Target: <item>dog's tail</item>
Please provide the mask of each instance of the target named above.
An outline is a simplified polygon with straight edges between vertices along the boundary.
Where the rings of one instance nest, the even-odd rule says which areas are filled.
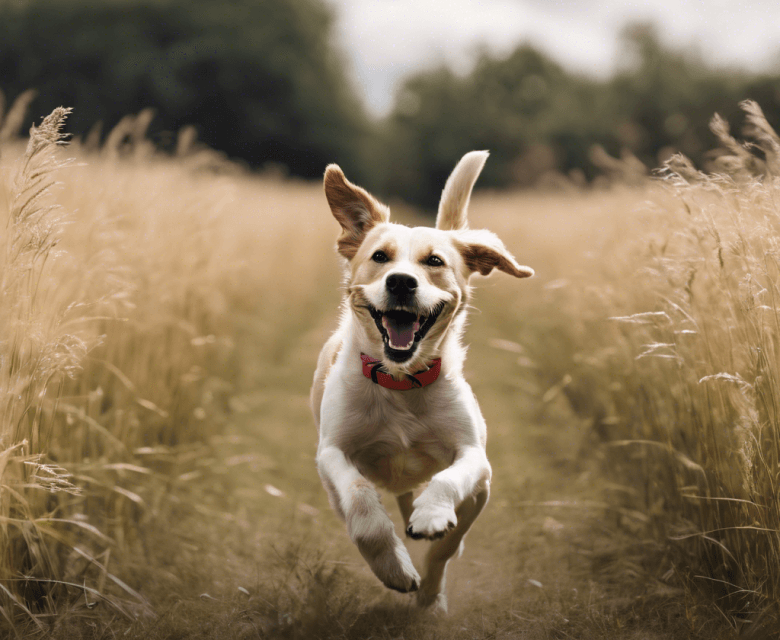
[[[461,159],[449,177],[445,185],[440,202],[435,228],[445,230],[458,230],[467,228],[467,215],[470,198],[473,187],[484,166],[489,154],[487,151],[471,151]]]

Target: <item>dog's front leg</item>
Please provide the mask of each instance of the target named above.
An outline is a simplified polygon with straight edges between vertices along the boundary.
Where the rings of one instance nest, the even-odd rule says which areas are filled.
[[[471,446],[460,451],[452,465],[433,476],[428,486],[413,502],[413,511],[407,527],[407,535],[415,539],[424,538],[431,540],[440,538],[455,528],[458,522],[456,510],[466,498],[482,493],[489,488],[492,471],[484,450],[478,446]]]
[[[391,519],[381,504],[379,495],[376,489],[347,458],[341,450],[333,445],[320,448],[317,457],[318,469],[334,509],[346,522],[348,534],[377,577],[388,587],[404,593],[418,590],[420,578],[402,541],[396,534]]]

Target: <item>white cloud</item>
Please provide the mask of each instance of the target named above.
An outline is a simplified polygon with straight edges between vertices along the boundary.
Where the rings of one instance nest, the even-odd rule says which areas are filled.
[[[329,0],[338,13],[338,32],[343,46],[352,60],[354,72],[372,110],[380,114],[391,108],[393,89],[402,77],[419,69],[443,62],[466,72],[481,48],[496,54],[507,53],[522,42],[527,41],[542,49],[569,68],[605,77],[615,68],[619,49],[618,36],[620,29],[630,21],[651,20],[657,24],[663,40],[676,46],[695,45],[706,59],[720,65],[738,65],[756,69],[765,69],[780,61],[780,3],[768,0],[740,3],[730,0],[671,0],[652,2],[623,2],[616,0]]]

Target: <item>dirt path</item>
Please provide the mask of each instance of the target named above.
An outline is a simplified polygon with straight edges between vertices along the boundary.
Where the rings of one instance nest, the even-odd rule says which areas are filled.
[[[467,538],[464,557],[451,563],[448,574],[449,616],[439,618],[417,611],[409,597],[386,590],[372,575],[329,506],[315,469],[316,434],[308,409],[308,387],[316,351],[329,331],[331,318],[326,314],[295,329],[296,336],[277,349],[271,363],[263,341],[249,338],[242,378],[253,382],[228,399],[227,430],[200,465],[201,477],[179,486],[142,533],[144,552],[136,560],[129,581],[147,597],[157,616],[142,616],[133,624],[109,613],[98,620],[66,615],[54,637],[175,639],[180,638],[396,638],[663,639],[696,637],[677,593],[657,581],[641,563],[652,557],[617,524],[620,517],[598,505],[601,497],[589,462],[579,459],[579,426],[557,402],[539,403],[540,393],[518,374],[517,355],[490,345],[508,336],[485,314],[475,314],[469,333],[471,348],[466,372],[483,408],[489,430],[488,455],[494,470],[492,499]],[[426,542],[407,541],[416,562],[423,555]],[[384,498],[400,532],[400,520],[394,501]]]
[[[495,471],[491,501],[468,537],[464,556],[451,564],[448,577],[450,615],[438,618],[416,611],[408,597],[387,590],[377,581],[348,539],[343,525],[331,512],[314,467],[316,436],[307,405],[310,371],[317,346],[327,333],[326,322],[300,329],[298,340],[278,352],[271,378],[259,354],[246,358],[259,369],[244,376],[262,381],[231,397],[227,435],[213,445],[212,457],[201,465],[205,475],[190,485],[179,486],[167,516],[144,530],[146,557],[138,562],[135,585],[147,596],[158,617],[143,617],[131,625],[115,617],[86,631],[75,616],[61,625],[60,637],[195,638],[633,638],[654,639],[689,637],[681,606],[672,606],[676,594],[648,584],[632,556],[620,557],[630,546],[614,526],[615,518],[597,504],[600,498],[588,463],[578,460],[579,426],[554,401],[543,407],[518,374],[515,354],[489,346],[502,334],[479,314],[469,330],[473,340],[467,372],[489,424],[488,454]],[[414,559],[420,559],[427,543],[408,541]],[[393,500],[384,499],[400,531],[400,520]]]

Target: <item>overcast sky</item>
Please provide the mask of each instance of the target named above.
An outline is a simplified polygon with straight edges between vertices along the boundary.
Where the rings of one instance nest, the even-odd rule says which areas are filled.
[[[481,47],[498,54],[507,53],[521,42],[529,42],[545,51],[568,68],[603,77],[610,74],[618,62],[618,35],[622,26],[631,21],[650,20],[657,24],[663,40],[673,45],[696,46],[706,59],[720,65],[741,66],[758,70],[780,67],[780,0],[756,0],[752,2],[733,0],[657,0],[642,2],[622,2],[609,0],[327,0],[337,9],[339,37],[352,62],[354,74],[369,106],[376,113],[384,113],[392,106],[394,88],[401,76],[446,60],[456,69],[467,71]]]

